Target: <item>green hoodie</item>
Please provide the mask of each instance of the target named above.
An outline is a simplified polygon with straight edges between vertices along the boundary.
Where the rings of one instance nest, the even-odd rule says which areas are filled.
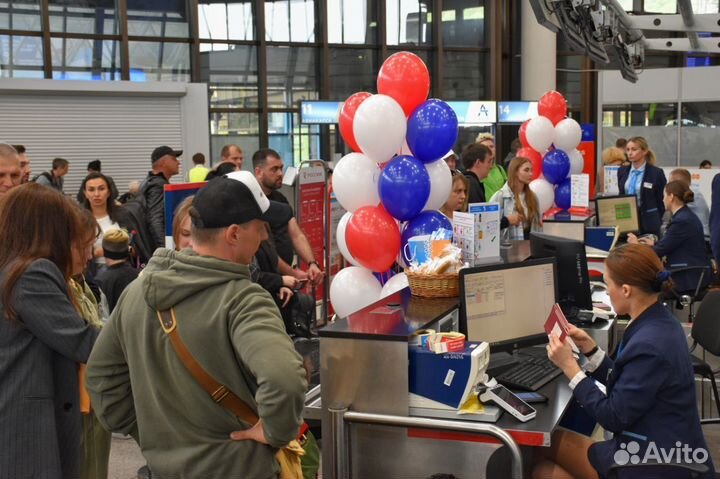
[[[188,250],[179,252],[162,249],[157,251],[140,277],[127,288],[95,345],[88,363],[87,385],[96,415],[107,429],[132,435],[138,442],[154,476],[161,478],[275,478],[278,470],[273,447],[281,447],[296,437],[299,429],[307,384],[301,360],[285,330],[279,311],[269,293],[250,281],[249,267],[210,257],[201,257]],[[175,307],[179,334],[193,356],[215,379],[224,384],[255,410],[263,421],[265,436],[272,447],[252,441],[234,441],[229,438],[231,432],[249,427],[211,399],[185,368],[159,324],[155,311]]]

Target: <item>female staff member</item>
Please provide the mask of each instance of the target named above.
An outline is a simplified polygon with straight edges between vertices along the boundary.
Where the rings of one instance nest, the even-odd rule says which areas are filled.
[[[32,183],[11,190],[0,203],[0,229],[3,233],[3,245],[0,249],[0,284],[2,284],[0,305],[0,416],[0,477],[30,477],[77,478],[80,474],[80,440],[82,430],[79,403],[77,364],[86,362],[99,332],[79,316],[70,298],[68,283],[73,270],[71,244],[82,241],[78,208],[57,191]]]
[[[458,211],[462,212],[467,210],[467,199],[468,181],[465,176],[455,170],[451,170],[452,174],[452,186],[451,192],[447,200],[440,210],[445,216],[452,220],[454,211]]]
[[[660,236],[662,218],[665,209],[662,200],[664,187],[667,181],[663,170],[655,166],[656,159],[654,153],[649,149],[647,141],[642,137],[633,137],[628,140],[626,150],[630,165],[621,167],[618,171],[618,185],[620,194],[631,194],[637,197],[640,216],[640,225],[643,233]]]
[[[694,451],[703,449],[710,472],[707,477],[714,477],[712,464],[701,429],[697,410],[693,370],[684,332],[680,324],[658,300],[659,293],[669,286],[669,275],[651,249],[640,245],[628,244],[612,251],[606,260],[605,280],[609,296],[616,313],[629,315],[631,319],[614,360],[599,348],[586,332],[571,326],[568,333],[589,361],[583,372],[572,354],[571,346],[553,335],[547,348],[549,359],[560,368],[568,379],[575,399],[603,428],[615,434],[613,439],[595,443],[587,437],[568,431],[558,431],[552,435],[552,447],[546,457],[535,468],[533,478],[557,478],[561,477],[592,478],[605,477],[617,451],[625,451],[632,440],[640,447],[633,453],[643,458],[648,447],[676,451],[678,442]],[[647,470],[637,469],[622,477],[643,478],[668,476],[649,476]],[[606,392],[601,391],[595,380],[605,384]]]
[[[528,238],[530,231],[540,230],[540,215],[537,197],[529,187],[532,177],[532,164],[528,158],[516,157],[510,163],[508,170],[508,182],[488,201],[502,204],[503,214],[508,220],[507,224],[502,220],[501,228],[508,228],[510,240],[522,240]]]
[[[628,236],[628,243],[642,243],[651,245],[658,257],[666,259],[665,263],[670,270],[694,266],[706,266],[706,270],[701,287],[705,287],[710,281],[710,264],[705,252],[705,245],[703,227],[698,217],[690,209],[686,204],[693,201],[694,194],[684,182],[678,181],[670,181],[664,189],[663,203],[665,208],[671,212],[672,216],[664,236],[655,244],[652,239],[644,238],[639,239],[631,233]],[[675,289],[679,292],[695,291],[702,272],[695,270],[674,272],[672,276]]]
[[[110,183],[106,176],[98,172],[92,172],[86,176],[81,186],[81,190],[84,194],[84,199],[82,205],[87,209],[91,211],[101,229],[102,234],[97,237],[94,247],[93,256],[98,267],[104,268],[105,262],[102,247],[102,235],[110,230],[128,226],[122,207],[116,206],[114,201],[111,197],[111,190]]]

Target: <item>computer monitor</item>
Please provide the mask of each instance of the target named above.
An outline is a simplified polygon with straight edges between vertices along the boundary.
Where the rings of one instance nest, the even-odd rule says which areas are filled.
[[[597,197],[595,200],[596,204],[597,226],[617,226],[619,234],[635,233],[640,231],[639,217],[636,196],[632,195],[622,195],[618,196]]]
[[[577,306],[578,308],[590,310],[593,308],[585,246],[583,242],[558,237],[536,232],[530,232],[530,254],[532,258],[545,258],[550,257],[555,258],[557,265],[558,290],[559,292],[558,301],[565,311],[567,306]]]
[[[555,259],[545,258],[517,263],[488,265],[460,270],[460,329],[466,336],[469,341],[484,341],[489,343],[492,351],[512,351],[520,348],[548,342],[544,326],[557,297]]]
[[[543,232],[549,235],[563,238],[567,238],[583,242],[585,241],[585,221],[546,221],[543,222]]]

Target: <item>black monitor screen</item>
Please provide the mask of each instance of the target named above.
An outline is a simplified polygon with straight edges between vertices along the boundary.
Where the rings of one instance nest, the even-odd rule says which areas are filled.
[[[551,257],[556,259],[559,296],[558,302],[563,306],[576,306],[582,309],[593,309],[585,246],[583,242],[535,232],[531,232],[530,236],[531,258],[546,258]]]
[[[539,259],[517,263],[488,265],[460,270],[460,329],[467,337],[468,341],[484,341],[490,343],[492,351],[510,350],[547,342],[544,326],[552,307],[556,302],[557,292],[554,258]]]
[[[624,234],[632,232],[638,232],[640,228],[638,212],[637,199],[634,195],[619,195],[621,196],[596,197],[596,208],[597,222],[598,226],[617,226],[619,234]]]

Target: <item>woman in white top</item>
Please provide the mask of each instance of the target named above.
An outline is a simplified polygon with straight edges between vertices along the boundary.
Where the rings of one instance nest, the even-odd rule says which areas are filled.
[[[104,267],[105,263],[102,246],[102,238],[105,233],[113,229],[118,229],[125,226],[124,216],[121,208],[115,204],[111,197],[111,191],[108,179],[102,173],[96,172],[91,172],[83,181],[81,189],[84,194],[83,206],[91,211],[102,231],[96,240],[93,251],[93,255],[95,264],[100,269]]]
[[[537,197],[529,187],[532,177],[532,164],[528,158],[517,157],[510,161],[508,169],[508,181],[488,201],[499,203],[503,211],[503,215],[509,218],[513,215],[519,215],[521,221],[514,225],[510,222],[507,228],[509,240],[522,240],[528,238],[530,231],[536,231],[540,229],[540,215]]]

